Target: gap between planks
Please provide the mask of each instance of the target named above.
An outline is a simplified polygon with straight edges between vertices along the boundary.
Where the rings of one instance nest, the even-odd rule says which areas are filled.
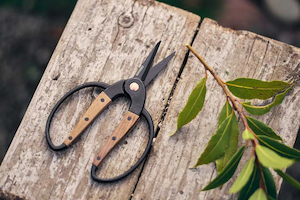
[[[180,79],[182,73],[187,63],[189,56],[190,50],[187,50],[187,52],[182,63],[176,78],[173,84],[172,89],[170,93],[166,104],[163,110],[162,114],[158,123],[156,127],[155,128],[156,132],[155,130],[152,146],[155,141],[158,134],[159,134],[160,128],[160,127],[164,121],[166,115],[168,111],[170,103],[171,103],[173,94]],[[131,200],[133,196],[142,174],[146,163],[151,152],[151,150],[150,150],[142,164],[142,166],[141,170],[138,175],[138,178],[131,194],[130,199]],[[202,21],[201,17],[195,32],[192,38],[190,45],[192,46],[197,35],[199,31]]]

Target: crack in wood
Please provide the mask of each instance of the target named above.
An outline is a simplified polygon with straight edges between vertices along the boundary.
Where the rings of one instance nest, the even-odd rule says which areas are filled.
[[[176,78],[169,96],[167,102],[167,103],[164,108],[159,122],[158,123],[155,134],[154,139],[156,138],[160,130],[160,127],[162,124],[168,111],[169,106],[171,102],[173,94],[180,79],[180,77],[183,71],[189,57],[190,50],[188,50],[185,56]],[[133,196],[140,179],[141,176],[143,172],[143,170],[148,159],[149,155],[151,152],[151,150],[150,150],[143,164],[142,168],[140,172],[131,196],[129,199],[131,200]],[[193,36],[190,45],[192,46],[193,43],[199,31],[199,29],[201,25],[201,18],[200,20]]]
[[[162,114],[159,122],[157,126],[158,129],[159,130],[163,122],[168,111],[169,106],[171,102],[174,92],[179,81],[182,73],[189,57],[190,50],[188,50],[186,54],[181,67],[178,73],[177,78],[176,78],[171,91],[169,95],[168,99]],[[200,21],[190,44],[192,46],[193,43],[197,35],[201,24],[201,19]],[[157,137],[159,131],[156,132],[155,137]]]

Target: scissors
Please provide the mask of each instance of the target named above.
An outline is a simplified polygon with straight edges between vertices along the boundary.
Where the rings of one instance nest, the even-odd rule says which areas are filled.
[[[110,103],[118,97],[124,96],[130,99],[131,103],[128,111],[124,114],[123,118],[99,152],[95,157],[92,166],[91,175],[94,180],[100,182],[112,182],[117,181],[127,176],[135,170],[144,160],[150,150],[154,136],[154,127],[152,119],[149,113],[144,107],[146,96],[146,90],[145,88],[169,62],[174,57],[175,51],[170,55],[153,67],[152,68],[154,58],[161,42],[158,42],[142,64],[133,78],[119,81],[111,85],[101,82],[89,82],[76,87],[67,93],[59,100],[50,113],[46,123],[46,131],[45,129],[46,139],[48,144],[52,150],[57,151],[68,148],[75,140],[93,121]],[[98,167],[108,154],[115,146],[135,125],[141,116],[143,116],[147,122],[149,130],[149,139],[144,152],[137,162],[126,172],[116,177],[108,179],[99,178],[96,174]],[[52,119],[55,113],[63,102],[74,93],[86,87],[97,87],[103,90],[96,98],[79,121],[73,130],[64,141],[61,145],[56,146],[52,143],[49,132]]]

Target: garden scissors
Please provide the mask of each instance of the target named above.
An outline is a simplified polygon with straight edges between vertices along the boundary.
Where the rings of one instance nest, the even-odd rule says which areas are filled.
[[[131,100],[131,104],[128,111],[124,115],[122,120],[118,125],[93,161],[91,175],[94,180],[100,182],[111,182],[119,180],[127,176],[137,168],[146,157],[151,147],[154,134],[154,127],[152,119],[149,113],[144,107],[146,96],[146,92],[145,88],[168,63],[176,53],[174,52],[155,66],[151,68],[155,56],[161,42],[158,42],[141,66],[134,77],[126,80],[121,80],[111,85],[100,82],[89,82],[76,87],[64,95],[57,103],[52,110],[47,120],[45,134],[46,132],[46,139],[51,149],[56,151],[66,149],[90,124],[113,100],[120,96],[125,96]],[[134,126],[137,122],[141,115],[147,120],[149,131],[149,138],[147,146],[144,152],[135,165],[123,174],[113,178],[105,179],[100,178],[96,175],[96,171],[101,162],[103,161],[106,156],[114,147]],[[99,87],[103,90],[93,102],[79,121],[73,130],[60,146],[56,146],[52,143],[49,132],[52,119],[56,111],[65,100],[74,93],[86,87]]]

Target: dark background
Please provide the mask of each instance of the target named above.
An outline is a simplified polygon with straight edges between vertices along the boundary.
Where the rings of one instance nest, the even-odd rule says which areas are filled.
[[[72,0],[0,0],[0,114],[0,164],[19,125],[34,92],[71,13],[77,1]],[[161,0],[165,3],[188,10],[197,14],[203,18],[208,17],[213,19],[223,26],[238,30],[247,30],[291,44],[300,48],[300,3],[296,0],[195,0]],[[284,183],[280,192],[279,199],[296,199],[300,197],[300,192]],[[296,164],[287,170],[291,174],[299,181],[300,179],[299,164]],[[300,147],[300,142],[298,139],[296,142],[296,148]]]

